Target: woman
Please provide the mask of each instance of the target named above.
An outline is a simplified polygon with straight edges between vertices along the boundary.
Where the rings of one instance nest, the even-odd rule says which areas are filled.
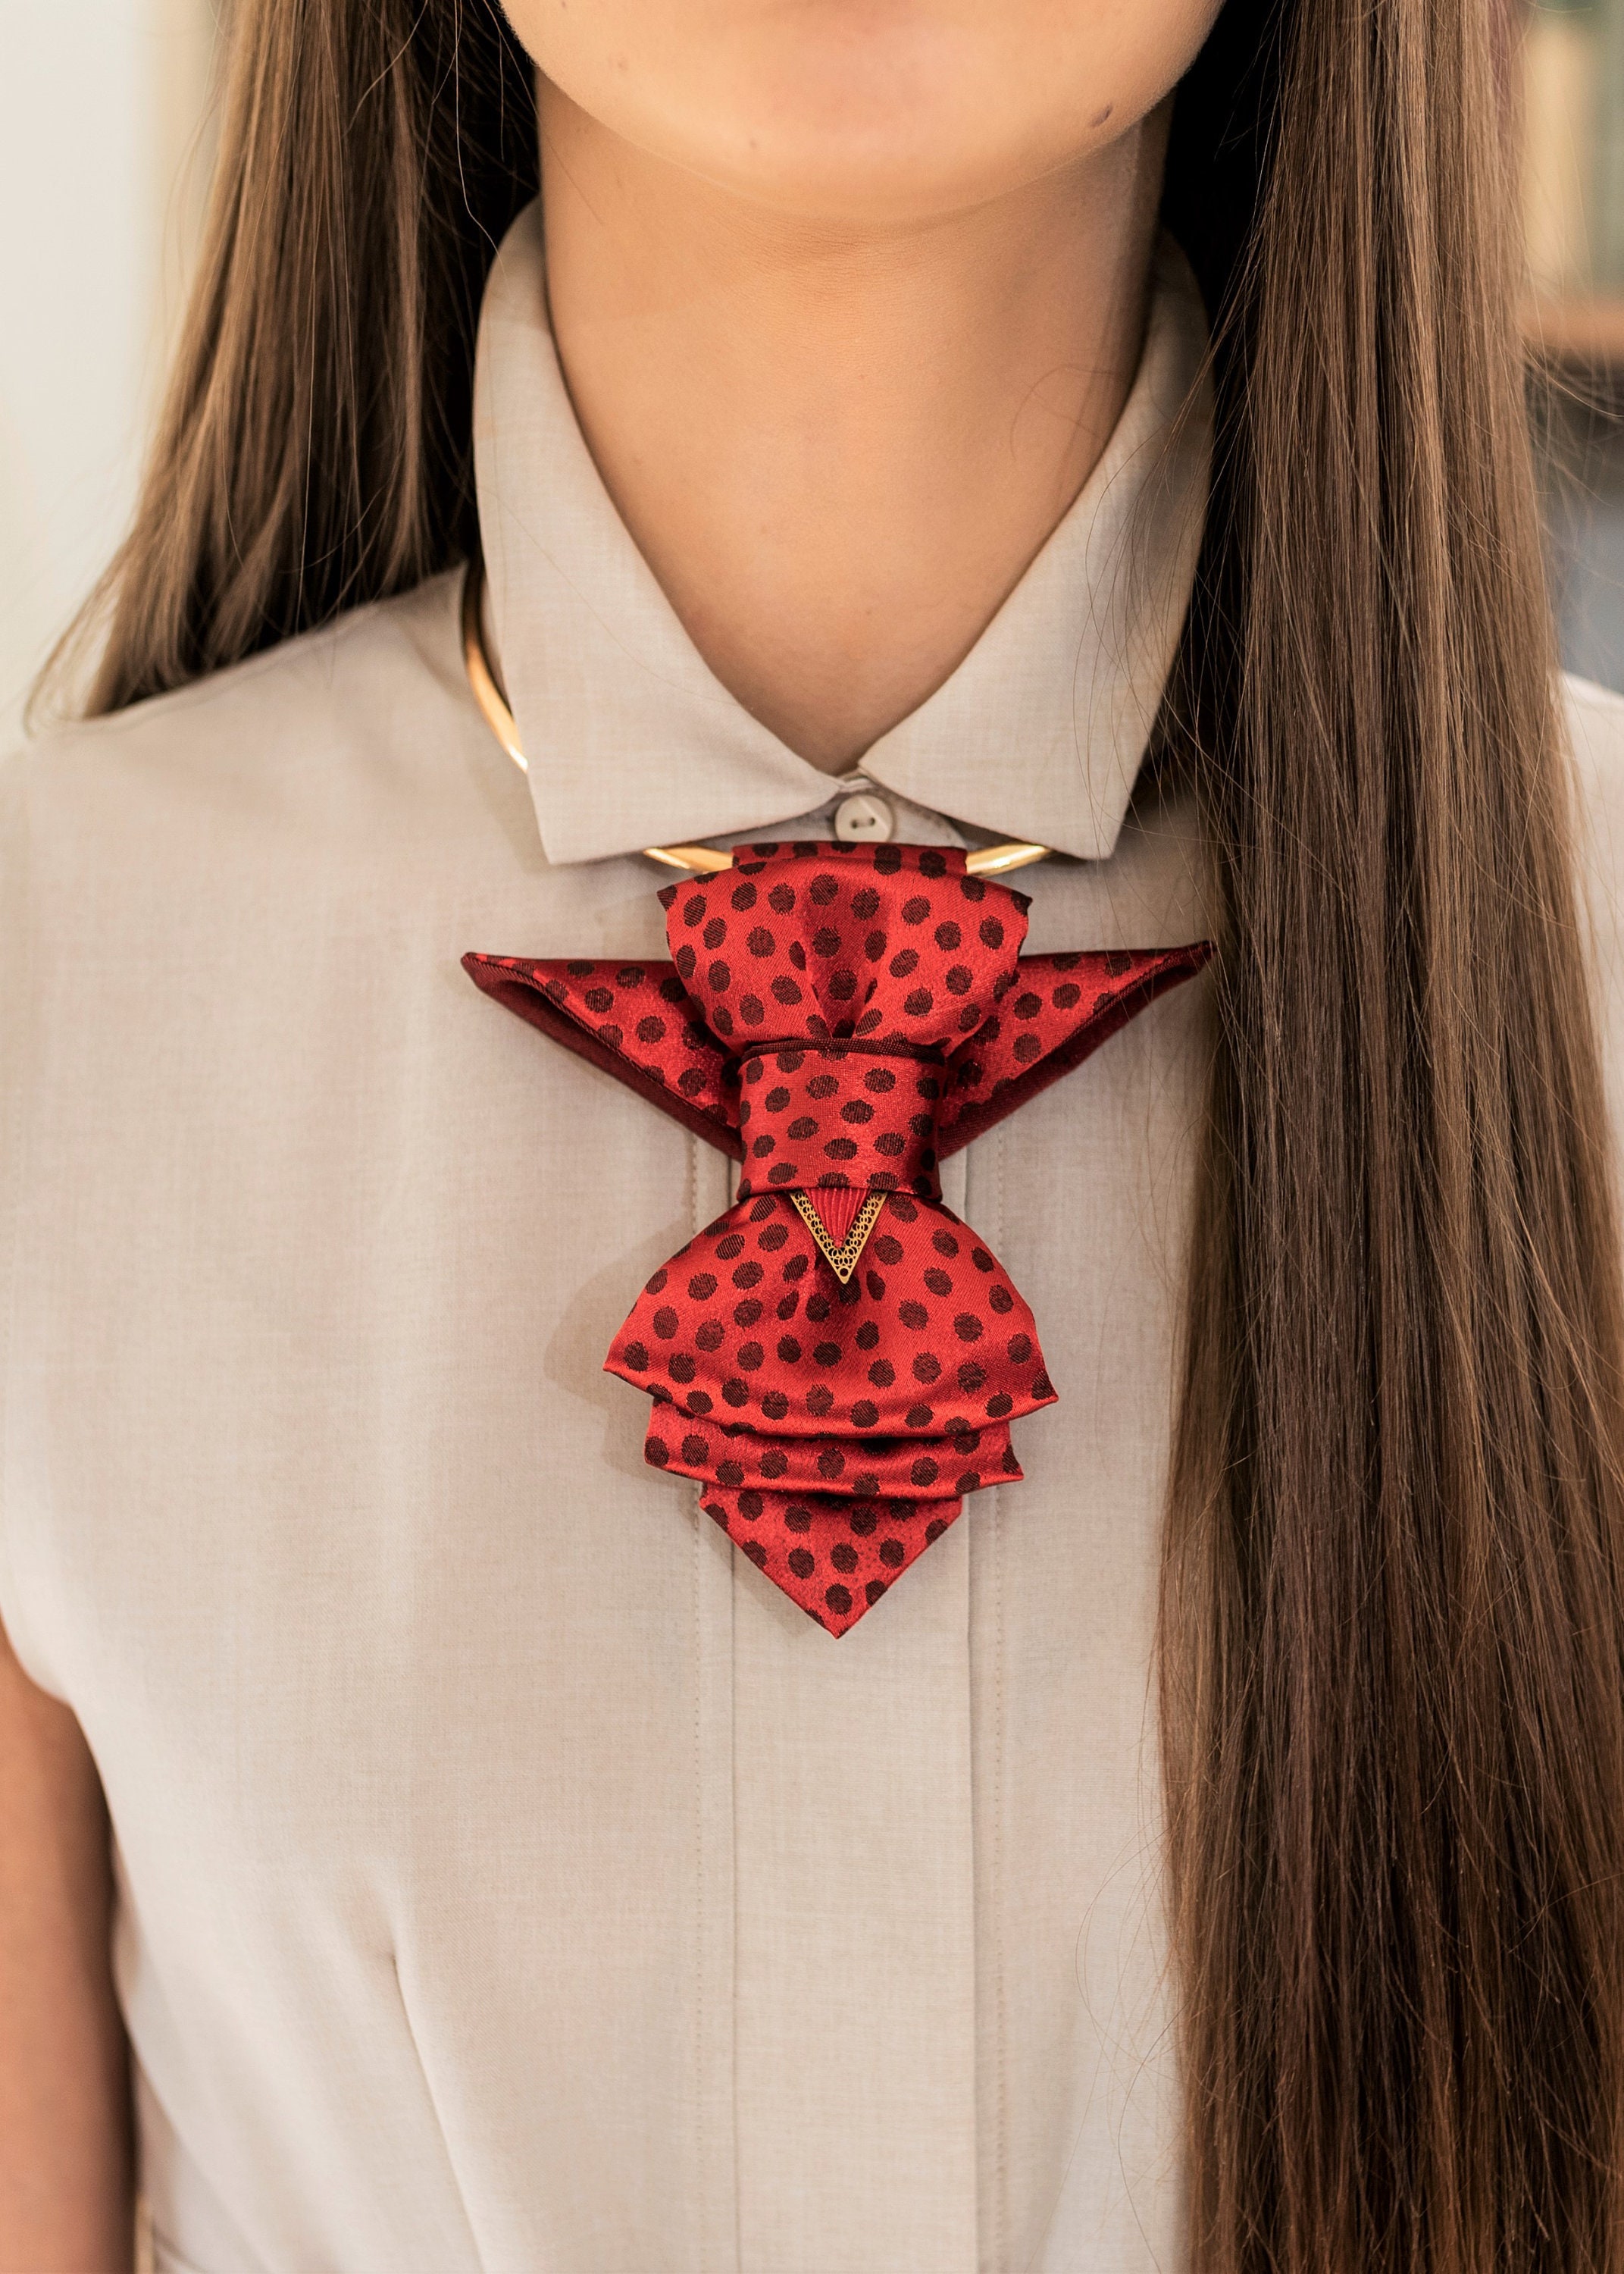
[[[88,711],[4,773],[4,1391],[0,2266],[124,2267],[137,2168],[163,2270],[949,2274],[949,2270],[1601,2270],[1624,2255],[1624,1678],[1618,1241],[1598,1043],[1624,1039],[1619,925],[1624,707],[1554,680],[1524,428],[1492,30],[1476,0],[998,6],[514,2],[511,27],[452,0],[260,0],[240,10],[211,251]],[[968,860],[1005,842],[1031,853],[1026,970],[1109,972],[996,1124],[952,1151],[949,1042],[824,1028],[816,1065],[934,1085],[903,1183],[868,1154],[882,1240],[847,1281],[838,1187],[770,1183],[744,1106],[797,1127],[803,1050],[775,1106],[731,1030],[730,912],[817,968],[794,877],[912,895],[967,990],[1016,986],[1020,904]],[[809,1440],[752,1435],[819,1363],[797,1314],[896,1336],[892,1266],[989,1287],[956,1382],[1022,1345],[1021,1480],[914,1502],[815,1502],[734,1487],[695,1416],[718,1275],[668,1258],[724,1239],[739,1181],[793,1331],[764,1328],[728,1445],[839,1457],[857,1403]],[[613,1009],[672,960],[678,1031]],[[698,847],[665,923],[644,848]],[[1214,961],[1153,1007],[1134,957]],[[885,917],[871,981],[897,1021]]]

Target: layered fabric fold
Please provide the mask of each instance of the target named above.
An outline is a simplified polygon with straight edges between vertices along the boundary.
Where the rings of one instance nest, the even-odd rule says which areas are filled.
[[[669,963],[465,956],[479,988],[741,1163],[735,1203],[653,1275],[614,1340],[605,1365],[651,1398],[646,1460],[700,1484],[702,1505],[766,1576],[831,1633],[844,1633],[958,1517],[966,1494],[1021,1478],[1009,1424],[1054,1401],[1034,1320],[993,1253],[942,1202],[938,1163],[1074,1067],[1160,994],[1200,969],[1209,945],[1023,957],[1028,896],[967,872],[961,850],[818,843],[741,847],[730,870],[665,888]]]

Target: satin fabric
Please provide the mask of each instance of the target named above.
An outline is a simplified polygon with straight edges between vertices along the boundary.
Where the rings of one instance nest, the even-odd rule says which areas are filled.
[[[744,1163],[734,1203],[651,1276],[613,1344],[605,1367],[652,1399],[644,1460],[703,1485],[701,1506],[760,1570],[831,1635],[846,1633],[958,1517],[966,1495],[1022,1479],[1009,1423],[1055,1401],[1032,1312],[989,1249],[942,1203],[939,1160],[1030,1098],[1207,959],[1207,945],[1023,958],[1028,896],[967,871],[960,848],[801,843],[742,847],[728,870],[662,890],[672,962],[653,966],[466,956],[475,983]],[[790,1201],[805,1193],[824,1236]],[[861,1194],[879,1203],[857,1218]]]

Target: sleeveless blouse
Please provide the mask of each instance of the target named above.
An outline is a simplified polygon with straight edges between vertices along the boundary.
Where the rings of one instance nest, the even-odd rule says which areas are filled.
[[[731,1200],[732,1164],[597,1068],[548,1044],[468,984],[463,953],[639,959],[664,953],[650,843],[831,835],[854,795],[899,840],[944,846],[1033,838],[1056,849],[1029,877],[1033,951],[1184,942],[1211,930],[1193,811],[1140,770],[1188,599],[1207,486],[1202,309],[1180,255],[1162,246],[1140,372],[1101,466],[976,646],[941,689],[836,784],[778,744],[708,674],[613,512],[575,425],[548,332],[536,214],[504,245],[482,315],[476,420],[492,639],[530,764],[523,778],[492,738],[465,681],[453,576],[116,718],[62,733],[0,768],[0,1615],[26,1671],[79,1716],[104,1781],[117,1849],[116,1977],[137,2066],[142,2186],[173,2274],[1166,2274],[1182,2263],[1178,2088],[1162,1915],[1153,1650],[1158,1559],[1211,1008],[1206,979],[1158,1002],[1083,1065],[944,1164],[945,1199],[991,1246],[1035,1312],[1058,1404],[1017,1426],[1024,1484],[986,1492],[844,1638],[820,1632],[642,1452],[646,1408],[601,1362],[644,1278]],[[1614,880],[1624,820],[1624,704],[1579,689],[1569,704],[1598,868],[1598,938],[1610,1032],[1624,1034]]]

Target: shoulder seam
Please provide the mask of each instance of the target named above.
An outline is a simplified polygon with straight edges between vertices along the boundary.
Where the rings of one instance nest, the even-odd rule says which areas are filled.
[[[1624,694],[1575,674],[1563,673],[1560,683],[1566,700],[1593,709],[1607,711],[1624,709]]]
[[[404,591],[344,611],[325,623],[282,640],[265,650],[114,712],[94,718],[65,719],[20,746],[21,752],[41,752],[60,738],[88,732],[115,739],[165,716],[172,709],[221,691],[222,682],[229,679],[234,689],[252,685],[268,673],[286,665],[297,651],[304,655],[372,621],[387,621],[391,611],[425,598],[442,578],[455,578],[456,570],[444,571]]]

